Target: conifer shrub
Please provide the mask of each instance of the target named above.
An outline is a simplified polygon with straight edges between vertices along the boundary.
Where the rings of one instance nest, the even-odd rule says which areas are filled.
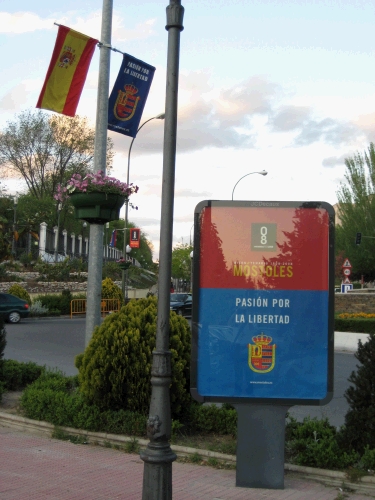
[[[352,385],[345,391],[344,395],[349,405],[349,409],[345,417],[345,423],[340,434],[340,439],[345,447],[362,453],[368,445],[371,449],[375,449],[375,393],[374,389],[375,385],[375,334],[371,333],[367,342],[363,343],[359,339],[358,348],[354,356],[360,363],[357,367],[357,372],[353,371],[348,380]]]
[[[121,303],[121,305],[124,301],[124,299],[122,291],[110,278],[105,278],[102,282],[102,288],[101,295],[102,299],[119,299]]]
[[[84,353],[76,357],[76,366],[79,371],[80,390],[88,402],[105,409],[117,410],[121,408],[146,415],[150,406],[152,352],[155,347],[156,333],[157,299],[152,296],[146,299],[132,300],[118,312],[108,316],[100,326],[96,327],[91,340]],[[190,329],[187,320],[172,313],[170,317],[170,343],[172,374],[172,381],[170,391],[173,418],[179,417],[190,403],[189,384],[190,356]]]
[[[32,303],[30,296],[26,290],[21,286],[17,284],[14,284],[9,288],[8,293],[28,302],[29,305],[33,304]]]

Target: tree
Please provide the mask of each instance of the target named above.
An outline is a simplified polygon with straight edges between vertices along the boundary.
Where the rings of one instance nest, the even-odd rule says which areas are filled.
[[[179,244],[172,250],[172,274],[173,278],[181,279],[183,280],[190,281],[191,271],[191,261],[190,254],[194,247],[186,244]]]
[[[368,444],[371,449],[375,449],[375,334],[371,333],[367,342],[363,343],[359,339],[358,348],[355,356],[361,365],[357,365],[357,372],[353,371],[348,380],[352,384],[346,391],[344,395],[350,407],[345,417],[345,425],[342,430],[341,437],[345,446],[349,449],[353,449],[361,453]]]
[[[352,265],[352,278],[357,279],[363,274],[366,280],[374,279],[375,275],[375,171],[375,153],[374,144],[370,143],[369,149],[362,154],[358,153],[346,159],[345,183],[341,183],[337,193],[339,203],[338,210],[338,223],[336,227],[336,247],[337,253],[342,252],[350,261]],[[361,232],[363,236],[361,245],[355,246],[356,232]]]
[[[40,110],[34,111],[28,110],[19,114],[14,121],[8,122],[4,131],[0,133],[0,165],[3,178],[13,176],[23,179],[30,194],[39,199],[46,197],[52,198],[55,193],[58,184],[64,184],[73,172],[84,173],[92,170],[93,164],[95,131],[89,127],[87,119],[77,116],[72,118],[60,115],[50,115]],[[107,147],[107,171],[112,167],[113,149],[112,141],[108,138]]]

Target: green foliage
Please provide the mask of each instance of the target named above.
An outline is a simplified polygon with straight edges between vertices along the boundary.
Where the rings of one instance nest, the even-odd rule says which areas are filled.
[[[45,368],[38,365],[32,362],[21,362],[6,359],[2,361],[1,374],[1,378],[6,390],[11,391],[19,390],[38,379],[44,372]]]
[[[237,433],[237,411],[233,408],[229,408],[225,406],[219,407],[215,405],[202,405],[192,401],[189,410],[187,422],[191,431],[199,432],[205,434],[210,434],[231,435],[235,437]]]
[[[184,279],[182,280],[190,281],[191,271],[191,261],[190,254],[194,247],[186,244],[184,245],[178,245],[173,249],[172,254],[172,274],[173,278]]]
[[[24,300],[25,300],[30,306],[32,302],[30,296],[26,290],[21,286],[17,284],[13,284],[9,289],[8,293]]]
[[[91,340],[84,353],[76,358],[76,366],[79,371],[80,389],[88,401],[105,409],[126,409],[144,414],[148,412],[151,393],[151,374],[152,352],[155,346],[157,303],[155,298],[132,300],[117,313],[109,315],[101,325],[95,329]],[[190,329],[187,321],[183,318],[171,313],[170,320],[170,341],[172,376],[172,381],[170,393],[173,416],[179,416],[190,400],[189,391],[190,337]]]
[[[303,423],[298,423],[292,418],[291,423],[287,425],[286,436],[287,434],[287,456],[291,462],[299,465],[331,469],[345,469],[358,461],[358,454],[353,451],[346,452],[340,447],[336,436],[337,432],[335,428],[329,424],[328,419],[319,420],[315,418],[311,419],[308,417],[303,420]]]
[[[69,259],[67,259],[60,263],[50,264],[43,262],[39,261],[35,266],[35,271],[40,273],[39,281],[61,281],[66,282],[70,280],[70,266]]]
[[[360,465],[361,463],[361,468],[367,471],[372,470],[370,471],[375,471],[375,449],[371,449],[369,445],[367,445],[364,450],[364,452],[361,458]]]
[[[335,323],[334,327],[335,331],[343,332],[366,333],[370,334],[375,332],[375,319],[367,318],[369,319],[363,318],[348,318],[346,319],[335,317],[334,323]]]
[[[106,432],[116,434],[134,435],[144,437],[146,429],[146,416],[123,410],[115,411],[108,410],[104,411],[94,405],[88,405],[79,391],[76,377],[64,377],[61,373],[46,372],[32,384],[27,387],[22,394],[21,401],[22,408],[26,417],[37,420],[43,420],[59,426],[64,426],[96,432]]]
[[[116,299],[120,300],[120,303],[123,303],[124,299],[122,292],[122,290],[109,278],[105,278],[102,282],[102,286],[101,297],[104,299]]]
[[[0,315],[0,370],[1,370],[3,359],[5,348],[7,343],[6,338],[6,330],[4,324],[4,319],[2,315]]]
[[[341,184],[337,193],[339,204],[339,223],[336,227],[336,252],[340,253],[350,260],[354,271],[351,277],[358,280],[363,274],[366,281],[373,280],[375,276],[374,272],[375,266],[375,255],[373,251],[373,239],[363,237],[360,245],[355,245],[355,237],[357,232],[361,232],[365,236],[374,237],[375,203],[375,153],[374,144],[370,143],[368,149],[362,154],[358,152],[345,160],[346,169],[345,174],[345,182]]]
[[[122,277],[122,270],[121,270],[116,262],[107,262],[103,267],[102,271],[102,275],[103,279],[109,278],[113,281],[121,281]]]
[[[363,343],[359,340],[358,349],[355,354],[356,358],[360,363],[356,372],[353,371],[348,380],[352,384],[346,391],[344,395],[349,405],[349,409],[345,417],[345,425],[340,436],[344,446],[362,453],[367,446],[375,450],[375,393],[374,389],[375,385],[375,334],[371,333],[367,342]]]

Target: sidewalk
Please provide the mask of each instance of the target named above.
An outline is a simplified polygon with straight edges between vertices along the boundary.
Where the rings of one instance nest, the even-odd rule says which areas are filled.
[[[4,427],[0,427],[0,500],[140,500],[142,496],[143,463],[139,456],[97,446],[76,445],[68,442],[33,436]],[[343,492],[337,487],[328,487],[313,481],[304,479],[292,473],[285,473],[285,490],[276,490],[241,488],[235,488],[235,470],[222,470],[204,466],[173,462],[173,500],[264,500],[369,500],[367,495]]]
[[[368,339],[369,335],[361,333],[341,332],[335,332],[334,337],[334,351],[349,352],[355,353],[358,347],[358,340],[361,340],[364,344]]]

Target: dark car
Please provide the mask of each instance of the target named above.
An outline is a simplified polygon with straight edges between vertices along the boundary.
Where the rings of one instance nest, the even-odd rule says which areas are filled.
[[[172,294],[171,293],[170,310],[174,311],[178,314],[182,316],[191,316],[192,310],[192,295],[187,293],[176,293]]]
[[[8,322],[13,323],[17,323],[21,320],[19,319],[28,317],[29,313],[29,307],[28,303],[24,300],[17,297],[13,295],[5,293],[0,293],[0,315]]]

